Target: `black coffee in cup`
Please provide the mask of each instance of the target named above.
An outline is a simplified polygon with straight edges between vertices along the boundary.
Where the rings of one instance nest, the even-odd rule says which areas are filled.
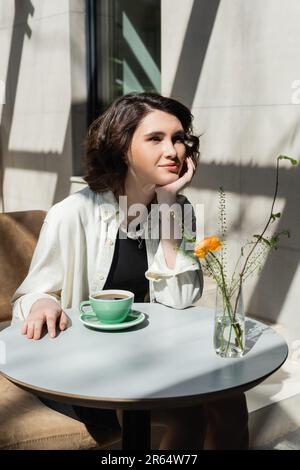
[[[110,293],[111,294],[105,293],[101,294],[99,294],[95,296],[93,296],[94,299],[101,300],[119,300],[124,299],[122,300],[129,298],[129,296],[124,294]]]

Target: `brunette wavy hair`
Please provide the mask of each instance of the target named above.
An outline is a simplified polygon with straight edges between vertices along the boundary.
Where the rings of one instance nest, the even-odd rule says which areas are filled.
[[[188,108],[177,100],[151,92],[137,93],[133,92],[117,98],[89,127],[85,141],[85,153],[83,159],[83,165],[85,173],[83,179],[94,192],[100,193],[111,189],[117,198],[119,194],[125,194],[125,179],[128,168],[124,159],[129,148],[134,133],[141,121],[146,115],[154,110],[160,110],[171,114],[177,117],[181,123],[185,133],[186,155],[191,157],[196,167],[198,163],[200,154],[199,149],[199,136],[194,135],[192,126],[193,116]]]

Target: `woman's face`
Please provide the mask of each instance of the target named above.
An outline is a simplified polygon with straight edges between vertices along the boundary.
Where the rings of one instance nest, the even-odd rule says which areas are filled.
[[[176,181],[182,168],[186,153],[186,149],[184,143],[184,131],[181,123],[176,116],[159,110],[154,110],[147,114],[135,131],[127,155],[128,173],[136,178],[140,183],[145,184],[165,185]],[[165,166],[168,164],[173,164],[173,166]]]

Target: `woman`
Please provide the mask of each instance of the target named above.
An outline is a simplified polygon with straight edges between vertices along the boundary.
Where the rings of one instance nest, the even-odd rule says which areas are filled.
[[[190,203],[179,192],[191,182],[198,162],[199,139],[192,134],[192,115],[184,105],[175,100],[153,93],[132,93],[119,98],[90,126],[86,140],[85,177],[88,187],[54,205],[47,214],[27,276],[12,298],[14,322],[17,318],[23,320],[22,332],[29,339],[40,339],[44,325],[50,336],[55,337],[57,323],[60,331],[68,327],[68,318],[63,309],[77,308],[81,301],[88,298],[89,293],[112,288],[126,289],[135,292],[135,302],[155,301],[174,308],[182,309],[191,305],[201,297],[203,285],[202,273],[199,263],[175,251],[175,246],[185,242],[174,236],[182,214],[179,209]],[[152,412],[152,421],[165,425],[166,429],[159,449],[203,448],[207,418],[210,419],[209,408],[200,405],[187,408]],[[43,401],[48,405],[88,424],[96,425],[100,421],[106,420],[111,423],[115,418],[114,410],[96,410],[58,404],[51,401]],[[146,215],[153,204],[157,207],[176,208],[170,220],[170,231],[165,235],[162,229],[163,222],[166,212],[162,212],[158,220],[159,237],[148,236],[151,217]],[[138,225],[131,225],[136,215],[131,210],[138,203],[143,213]],[[126,198],[125,222],[119,217],[121,196]],[[214,447],[214,426],[211,427],[209,446]],[[117,409],[118,422],[122,425],[122,411]],[[131,266],[130,277],[128,271],[128,258]]]

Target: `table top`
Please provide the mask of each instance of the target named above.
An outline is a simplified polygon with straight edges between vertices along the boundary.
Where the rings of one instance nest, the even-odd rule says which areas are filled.
[[[213,346],[214,311],[195,306],[182,310],[173,309],[158,303],[134,303],[133,308],[144,313],[146,317],[143,323],[126,330],[106,331],[92,329],[82,324],[79,319],[79,311],[72,309],[65,309],[73,323],[68,329],[51,338],[46,334],[39,340],[30,340],[20,332],[22,323],[17,323],[0,332],[0,341],[5,345],[6,355],[6,364],[0,364],[0,371],[7,378],[21,387],[42,396],[69,403],[102,408],[144,409],[189,406],[205,400],[214,399],[236,391],[245,391],[256,385],[277,370],[286,360],[288,349],[286,342],[276,331],[261,322],[246,317],[246,333],[247,337],[245,353],[242,358],[221,358],[215,352]]]

